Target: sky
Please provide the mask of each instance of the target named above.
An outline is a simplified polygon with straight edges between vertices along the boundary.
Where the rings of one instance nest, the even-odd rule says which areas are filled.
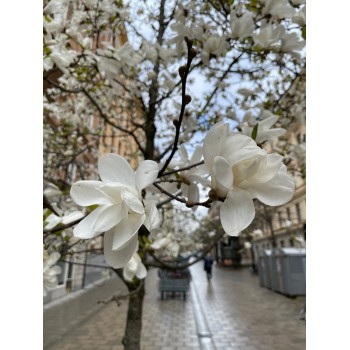
[[[319,1],[310,0],[308,4],[307,86],[307,198],[308,237],[307,254],[307,349],[344,349],[349,343],[348,316],[350,312],[349,251],[349,177],[348,173],[350,116],[348,103],[350,71],[346,45],[348,41],[348,11],[346,2],[332,4],[333,16],[329,16],[329,6],[321,6]],[[3,13],[10,14],[1,20],[2,48],[1,62],[2,68],[2,135],[1,139],[2,173],[2,245],[2,318],[6,323],[0,342],[0,347],[18,349],[25,348],[29,342],[30,348],[39,349],[42,345],[42,220],[42,85],[39,77],[42,73],[42,55],[41,2],[21,1],[4,3]]]

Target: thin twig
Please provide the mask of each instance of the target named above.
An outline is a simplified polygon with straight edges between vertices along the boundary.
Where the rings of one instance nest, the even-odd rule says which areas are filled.
[[[185,36],[185,40],[187,44],[187,51],[188,49],[187,58],[187,63],[182,74],[180,73],[182,85],[182,95],[181,108],[179,118],[174,124],[176,129],[175,134],[175,138],[172,150],[164,165],[160,171],[158,176],[160,176],[164,173],[171,161],[174,155],[178,148],[178,143],[180,134],[180,130],[185,110],[185,106],[189,103],[188,99],[191,96],[186,95],[186,84],[189,71],[191,63],[194,57],[191,50],[193,42],[186,37]]]

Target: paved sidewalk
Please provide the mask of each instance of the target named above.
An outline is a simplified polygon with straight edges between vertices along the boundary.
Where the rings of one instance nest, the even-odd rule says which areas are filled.
[[[142,350],[197,350],[202,349],[231,350],[301,350],[305,349],[305,322],[298,318],[299,312],[305,302],[305,297],[289,298],[259,286],[258,276],[251,275],[247,269],[236,270],[213,266],[213,280],[208,284],[201,262],[191,267],[192,280],[191,289],[186,302],[180,298],[161,300],[158,285],[157,269],[150,270],[146,282],[146,292],[143,315]],[[127,307],[127,301],[123,301],[119,308],[115,302],[105,305],[96,302],[107,298],[117,290],[126,291],[121,281],[116,277],[97,288],[93,288],[76,298],[63,302],[44,311],[44,350],[123,350],[121,343],[124,331]]]

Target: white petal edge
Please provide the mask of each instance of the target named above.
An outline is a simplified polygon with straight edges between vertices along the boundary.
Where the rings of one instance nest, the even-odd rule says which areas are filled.
[[[159,170],[159,166],[158,165],[155,161],[150,160],[146,160],[142,162],[141,162],[137,170],[136,171],[136,186],[139,192],[143,189],[152,184],[157,178]]]
[[[122,157],[116,154],[109,153],[101,157],[98,163],[99,174],[103,182],[117,182],[126,185],[130,186],[135,187],[135,174],[133,170],[127,161]]]
[[[114,230],[110,230],[104,234],[104,255],[106,263],[116,269],[124,267],[130,260],[137,247],[138,243],[138,236],[134,235],[122,249],[118,250],[112,250],[113,240],[115,234]]]
[[[95,223],[98,218],[101,214],[108,206],[101,206],[97,208],[86,217],[74,228],[73,232],[74,236],[83,239],[90,239],[95,237],[102,233],[104,231],[97,231],[93,229]]]
[[[136,276],[138,279],[142,279],[146,278],[147,274],[147,270],[145,266],[144,266],[142,262],[141,262],[138,267],[137,271],[136,272]]]
[[[271,206],[276,206],[285,204],[291,200],[293,196],[295,189],[295,181],[292,176],[291,176],[282,172],[285,170],[281,170],[281,172],[278,172],[276,176],[269,181],[264,183],[251,184],[247,190],[252,194],[253,198],[257,198],[261,202]]]
[[[144,213],[144,207],[140,199],[131,192],[127,190],[123,190],[121,193],[121,197],[122,199],[129,208],[133,211],[140,214]]]
[[[212,168],[212,164],[214,160],[214,157],[220,154],[221,149],[222,145],[228,136],[229,134],[229,124],[217,123],[210,129],[205,137],[203,144],[203,154],[204,160],[206,165],[209,170]]]
[[[93,225],[93,230],[101,232],[103,232],[107,231],[117,225],[123,218],[123,209],[122,205],[111,205],[104,208],[106,209],[102,211],[96,220]]]
[[[233,187],[233,181],[234,179],[232,171],[226,159],[223,158],[219,156],[214,157],[212,172],[212,177],[214,177],[216,187],[215,189],[220,197],[226,195],[227,191],[232,189]]]
[[[145,208],[146,218],[144,222],[144,224],[149,231],[160,226],[161,219],[160,218],[158,210],[155,204],[155,203],[150,202],[146,202]]]
[[[115,227],[114,232],[113,242],[112,249],[114,250],[118,250],[122,248],[127,244],[129,240],[133,238],[134,235],[138,236],[137,235],[138,230],[144,222],[146,215],[144,214],[138,214],[129,214],[128,219],[124,219]]]
[[[253,201],[248,192],[237,188],[229,192],[227,197],[220,209],[220,218],[222,226],[224,230],[228,235],[233,236],[238,236],[240,232],[246,228],[251,223],[255,216],[255,210],[254,206]]]
[[[70,192],[71,197],[75,203],[81,206],[87,206],[99,204],[99,205],[103,204],[107,204],[109,202],[108,197],[105,196],[103,192],[101,192],[99,188],[103,186],[103,184],[101,181],[85,180],[83,181],[78,181],[72,185]]]

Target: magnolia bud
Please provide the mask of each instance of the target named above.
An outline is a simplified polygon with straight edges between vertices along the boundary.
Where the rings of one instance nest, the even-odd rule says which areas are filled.
[[[185,95],[184,98],[184,102],[186,105],[190,103],[192,99],[190,95]]]
[[[184,76],[186,71],[186,67],[185,66],[181,66],[180,68],[179,66],[178,73],[179,71],[179,75],[182,79]]]
[[[176,128],[178,125],[179,121],[176,119],[173,120],[173,124]]]
[[[193,48],[191,48],[189,52],[189,57],[192,59],[196,56],[197,52],[197,50]]]

